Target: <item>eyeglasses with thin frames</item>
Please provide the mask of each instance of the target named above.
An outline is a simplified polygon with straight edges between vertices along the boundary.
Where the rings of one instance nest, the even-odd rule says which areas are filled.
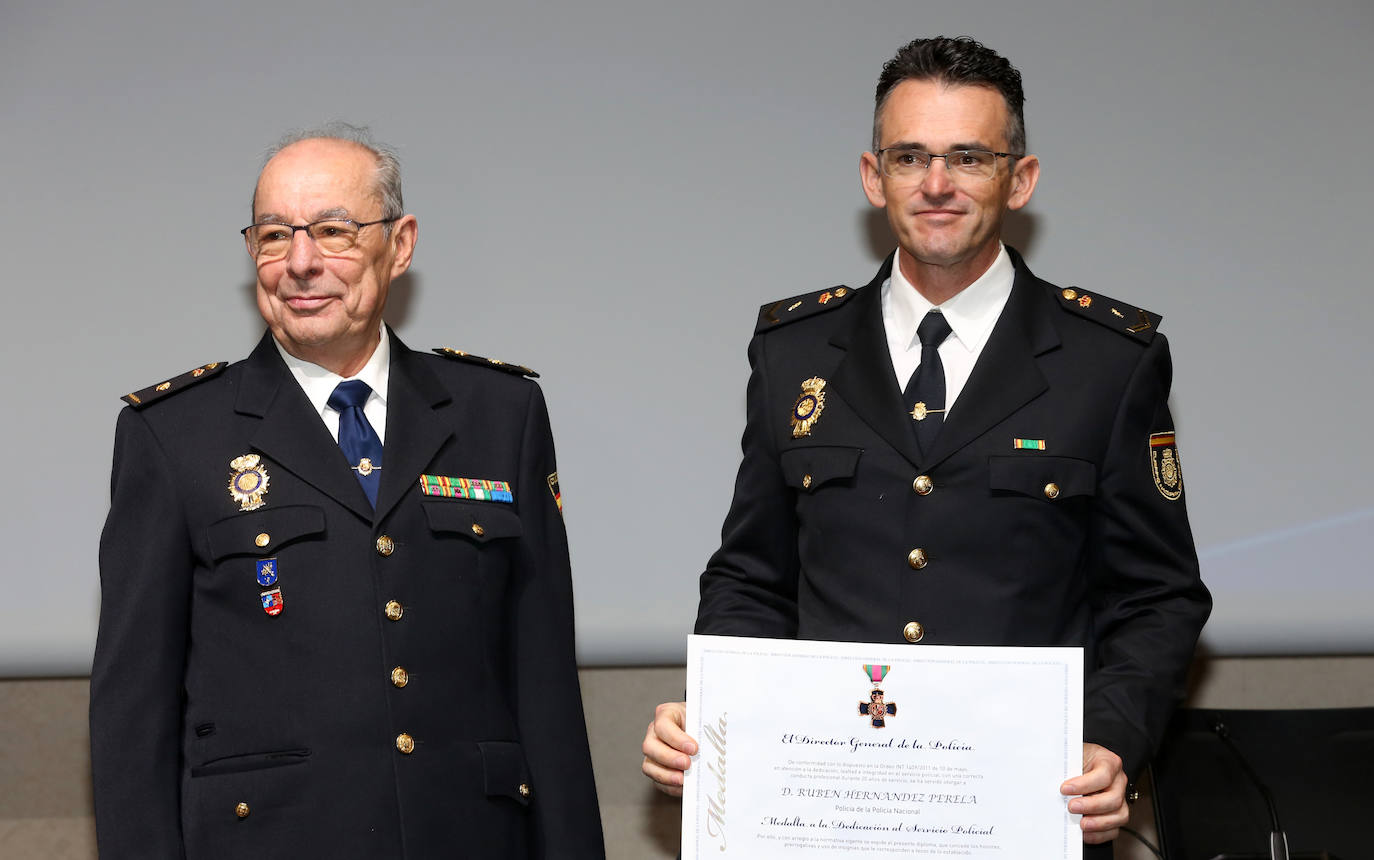
[[[295,225],[273,222],[251,224],[240,231],[247,240],[250,252],[259,262],[272,260],[286,256],[289,251],[296,231],[304,231],[324,255],[342,255],[356,247],[361,230],[372,225],[395,223],[401,216],[366,222],[357,222],[350,219],[326,219],[303,225]]]
[[[973,149],[951,151],[941,154],[930,153],[914,147],[891,147],[877,150],[876,155],[883,174],[894,179],[919,181],[926,176],[935,159],[943,159],[950,178],[983,181],[989,181],[996,175],[999,158],[1017,159],[1020,154]]]

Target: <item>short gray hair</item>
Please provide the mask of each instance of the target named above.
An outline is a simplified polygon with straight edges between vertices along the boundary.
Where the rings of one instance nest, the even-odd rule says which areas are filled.
[[[311,129],[289,132],[268,149],[262,163],[263,167],[280,152],[293,144],[307,140],[318,139],[340,140],[356,144],[368,150],[376,160],[376,170],[374,176],[374,191],[382,203],[382,219],[396,219],[405,214],[403,201],[400,162],[393,149],[374,140],[367,126],[356,126],[339,120]],[[254,187],[253,214],[256,214],[256,186]],[[388,222],[383,229],[389,234],[391,226]]]

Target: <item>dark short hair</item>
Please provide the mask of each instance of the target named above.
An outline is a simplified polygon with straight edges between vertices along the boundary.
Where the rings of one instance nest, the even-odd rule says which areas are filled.
[[[936,80],[945,85],[982,86],[994,89],[1002,95],[1007,106],[1009,118],[1006,132],[1009,150],[1017,155],[1025,153],[1024,95],[1021,74],[1008,60],[970,37],[915,39],[904,46],[884,65],[876,87],[873,126],[873,148],[875,153],[880,144],[880,120],[881,112],[890,93],[902,80]]]

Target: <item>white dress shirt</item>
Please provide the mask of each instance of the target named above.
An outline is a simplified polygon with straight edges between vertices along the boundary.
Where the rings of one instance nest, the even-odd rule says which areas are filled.
[[[274,343],[292,374],[336,441],[339,433],[339,412],[326,404],[335,388],[344,378],[320,366],[290,355],[274,338]],[[388,331],[383,323],[379,343],[370,358],[360,371],[348,379],[360,379],[372,389],[362,409],[381,442],[385,444],[385,435],[390,352]]]
[[[967,381],[986,342],[1010,295],[1014,279],[1015,269],[1005,248],[999,245],[999,254],[987,271],[971,284],[940,306],[934,306],[914,288],[901,272],[900,259],[905,252],[898,248],[890,278],[883,283],[881,295],[882,315],[889,350],[899,388],[904,389],[920,363],[921,349],[917,329],[928,311],[942,311],[953,331],[939,347],[939,356],[944,369],[946,385],[946,420]]]

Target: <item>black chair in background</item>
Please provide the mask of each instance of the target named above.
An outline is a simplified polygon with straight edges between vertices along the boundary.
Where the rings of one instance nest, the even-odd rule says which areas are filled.
[[[1247,710],[1181,709],[1175,716],[1151,770],[1154,808],[1162,849],[1167,860],[1267,860],[1285,857],[1281,839],[1272,838],[1277,829],[1286,836],[1287,860],[1374,860],[1374,708],[1305,710]]]

